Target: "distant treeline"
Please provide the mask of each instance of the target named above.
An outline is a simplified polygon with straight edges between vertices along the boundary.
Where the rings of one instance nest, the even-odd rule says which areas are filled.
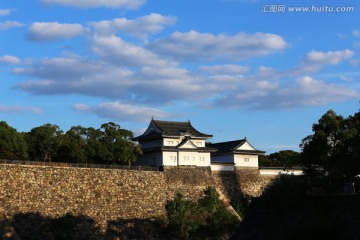
[[[42,161],[66,162],[85,163],[108,164],[130,164],[136,160],[138,155],[142,154],[140,146],[131,140],[134,134],[129,130],[123,129],[117,124],[111,122],[103,124],[97,129],[91,127],[87,128],[80,126],[74,126],[65,133],[56,125],[48,124],[33,128],[30,132],[19,132],[14,128],[8,125],[5,121],[0,121],[0,159]]]
[[[273,153],[269,155],[260,155],[259,158],[259,164],[260,166],[269,167],[288,167],[288,168],[297,166],[301,166],[301,162],[300,153],[292,150],[281,150],[281,151]]]

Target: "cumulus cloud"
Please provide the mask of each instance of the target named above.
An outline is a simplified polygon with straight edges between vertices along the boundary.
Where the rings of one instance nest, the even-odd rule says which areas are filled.
[[[280,36],[273,34],[260,33],[252,34],[239,33],[232,36],[221,34],[217,35],[206,33],[201,33],[194,31],[189,32],[175,32],[170,37],[159,39],[154,42],[147,45],[147,48],[159,54],[170,56],[176,59],[197,60],[214,60],[218,59],[227,60],[240,60],[258,56],[262,56],[285,49],[289,44]]]
[[[250,68],[247,66],[243,66],[232,64],[227,64],[225,65],[206,66],[201,66],[199,69],[202,71],[207,72],[211,74],[218,75],[230,75],[243,74],[249,72]]]
[[[169,118],[170,114],[160,110],[153,108],[146,107],[121,103],[120,101],[102,103],[96,106],[91,106],[84,104],[78,104],[74,105],[74,109],[78,111],[84,112],[88,112],[93,113],[102,118],[114,119],[124,121],[134,121],[138,122],[147,121],[152,117],[163,119],[164,118]]]
[[[44,59],[38,62],[32,63],[28,67],[22,68],[16,68],[13,72],[16,74],[29,76],[36,79],[23,82],[17,85],[16,88],[24,90],[36,95],[67,94],[72,93],[93,96],[101,96],[111,98],[121,95],[123,95],[129,85],[133,84],[131,80],[133,75],[131,71],[99,61],[93,61],[75,58],[57,58],[55,59]]]
[[[10,9],[0,9],[0,16],[5,16],[10,15],[11,11]]]
[[[94,36],[92,40],[92,44],[91,48],[93,52],[97,54],[100,58],[109,62],[118,64],[121,66],[153,66],[153,67],[175,66],[178,64],[176,62],[168,60],[155,54],[150,51],[139,46],[125,41],[118,37],[114,35],[108,36]]]
[[[360,38],[360,30],[353,30],[352,32],[353,36],[358,37],[356,38]]]
[[[154,34],[159,32],[163,30],[165,25],[173,25],[176,21],[176,17],[166,16],[154,13],[143,16],[133,20],[129,20],[125,18],[117,18],[110,21],[106,20],[92,23],[91,24],[94,28],[95,32],[101,35],[110,35],[119,32],[144,39],[146,39],[149,34]]]
[[[146,67],[144,66],[133,71],[126,68],[122,68],[120,64],[113,64],[110,62],[87,60],[79,58],[64,58],[44,59],[38,62],[32,62],[28,66],[14,69],[13,73],[15,74],[28,76],[32,79],[18,84],[15,88],[39,95],[66,94],[77,94],[91,96],[98,96],[110,99],[120,99],[128,101],[145,103],[149,105],[165,104],[179,100],[187,100],[202,99],[225,87],[230,88],[231,86],[220,84],[215,81],[194,74],[183,68],[162,66],[156,67],[154,64]]]
[[[22,106],[8,106],[0,105],[0,112],[3,113],[14,113],[29,112],[33,113],[38,114],[42,113],[42,110],[38,108],[34,107]]]
[[[4,65],[11,64],[16,64],[20,63],[20,59],[14,56],[6,55],[2,55],[4,56],[0,56],[0,64],[6,64]]]
[[[295,107],[312,106],[317,106],[326,104],[330,102],[338,102],[360,97],[359,93],[352,89],[338,84],[330,84],[323,81],[314,79],[308,76],[297,78],[294,85],[287,87],[281,87],[281,85],[275,83],[271,84],[270,82],[259,82],[254,85],[243,86],[241,90],[225,96],[216,103],[222,106],[225,106],[239,108],[262,109],[297,108]]]
[[[290,70],[290,72],[294,74],[305,73],[313,73],[326,66],[333,66],[338,64],[344,61],[344,60],[348,60],[352,58],[354,56],[354,52],[350,50],[346,49],[345,50],[337,51],[330,51],[326,52],[316,51],[314,50],[308,53],[306,57],[303,61],[299,66],[295,68]]]
[[[55,4],[74,7],[83,8],[95,8],[99,7],[112,8],[118,8],[135,9],[139,7],[144,4],[147,0],[74,0],[41,0],[42,3],[47,4]]]
[[[1,22],[0,25],[0,31],[6,30],[12,28],[17,27],[21,27],[25,25],[17,21],[4,21],[6,22]]]
[[[80,24],[73,24],[53,22],[34,22],[29,28],[26,36],[28,40],[33,41],[38,41],[42,42],[59,40],[72,38],[76,36],[85,34],[88,31]]]

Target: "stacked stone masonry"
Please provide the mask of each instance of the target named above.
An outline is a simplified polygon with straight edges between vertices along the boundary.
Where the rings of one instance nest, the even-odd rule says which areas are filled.
[[[16,165],[10,165],[2,164],[0,168],[0,205],[10,219],[17,215],[31,213],[40,215],[49,218],[57,218],[69,213],[75,216],[84,216],[94,220],[100,231],[105,231],[108,226],[109,222],[121,219],[153,219],[165,214],[165,206],[167,201],[173,199],[175,193],[180,192],[188,199],[196,200],[203,196],[203,190],[208,186],[218,186],[226,197],[230,197],[239,189],[252,196],[258,196],[269,181],[264,181],[254,173],[247,175],[246,171],[239,171],[231,173],[225,178],[219,173],[212,173],[210,168],[168,168],[161,172],[157,171],[118,170],[102,169],[68,168]],[[228,189],[235,188],[234,193],[229,193]],[[249,182],[248,177],[252,176]],[[236,186],[240,183],[240,188]]]

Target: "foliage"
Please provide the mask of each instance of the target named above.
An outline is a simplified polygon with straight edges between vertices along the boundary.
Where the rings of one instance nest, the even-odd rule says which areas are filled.
[[[28,157],[27,150],[27,145],[25,141],[24,136],[20,133],[19,133],[13,128],[9,126],[6,122],[2,121],[0,123],[0,158],[5,159],[15,160],[16,159],[25,159]]]
[[[312,126],[313,134],[305,137],[300,145],[302,149],[301,160],[306,169],[307,176],[311,176],[319,172],[318,170],[323,169],[322,174],[329,176],[330,180],[343,178],[345,180],[351,180],[360,173],[360,112],[357,112],[354,116],[350,116],[347,118],[337,114],[333,111],[329,110]]]
[[[205,196],[197,202],[193,202],[189,200],[183,199],[182,195],[178,193],[173,200],[168,202],[166,206],[168,221],[168,228],[172,235],[181,238],[192,238],[194,237],[207,238],[211,237],[216,238],[233,231],[238,221],[237,217],[228,211],[222,204],[214,187],[208,187],[205,191]]]
[[[259,164],[260,166],[269,167],[283,167],[290,168],[295,166],[299,166],[301,164],[300,159],[300,153],[296,152],[292,150],[281,150],[281,151],[273,153],[269,155],[265,156],[260,155],[259,158]]]
[[[58,125],[52,125],[48,123],[39,127],[34,128],[28,133],[26,138],[29,149],[29,156],[31,160],[38,161],[51,161],[55,156],[60,145],[60,137],[62,133]]]
[[[269,159],[272,160],[273,164],[273,166],[290,167],[299,166],[300,164],[300,153],[296,152],[292,150],[281,150],[283,151],[276,152],[269,155]]]
[[[131,131],[122,128],[117,124],[111,122],[103,124],[97,129],[91,127],[87,128],[80,126],[73,126],[65,134],[57,125],[47,124],[31,129],[31,131],[26,133],[19,133],[4,122],[0,122],[0,158],[9,159],[29,159],[33,161],[46,161],[84,163],[109,164],[130,164],[136,161],[137,156],[142,154],[140,146],[132,141],[133,135]]]

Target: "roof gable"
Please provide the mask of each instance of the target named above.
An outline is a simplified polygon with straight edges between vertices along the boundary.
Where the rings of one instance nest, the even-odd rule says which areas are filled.
[[[210,144],[208,146],[213,148],[217,148],[219,154],[230,153],[240,153],[259,154],[263,154],[266,152],[258,150],[251,145],[247,140],[246,138],[244,139],[236,140],[234,141],[222,142]]]
[[[244,141],[237,146],[236,149],[233,150],[254,150],[252,151],[256,150],[254,147],[249,144],[247,140]]]
[[[190,149],[189,148],[195,149],[198,147],[188,138],[187,138],[182,142],[181,142],[177,147],[181,149],[182,148]]]
[[[192,125],[190,121],[186,122],[163,121],[157,120],[152,119],[146,131],[140,136],[134,138],[135,141],[140,140],[145,140],[158,138],[165,137],[178,137],[189,136],[193,138],[207,139],[212,137],[212,135],[203,133],[195,129]]]

